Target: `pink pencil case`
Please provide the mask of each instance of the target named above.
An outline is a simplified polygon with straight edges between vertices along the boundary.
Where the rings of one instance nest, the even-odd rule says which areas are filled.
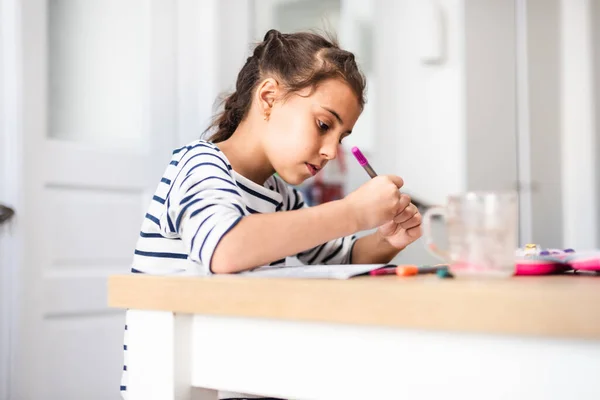
[[[517,256],[516,263],[516,271],[515,275],[519,276],[534,275],[545,275],[563,273],[569,271],[593,271],[600,272],[600,251],[597,250],[578,253],[577,252],[551,251],[543,251],[538,254],[523,255]]]
[[[587,251],[569,254],[564,260],[564,263],[570,266],[573,270],[578,271],[593,271],[600,272],[600,251],[596,250],[591,251]]]

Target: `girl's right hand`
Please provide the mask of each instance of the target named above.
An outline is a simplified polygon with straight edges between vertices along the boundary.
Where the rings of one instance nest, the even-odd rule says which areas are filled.
[[[370,180],[344,198],[343,200],[350,210],[350,217],[353,218],[359,231],[375,228],[394,219],[394,217],[403,211],[410,203],[410,199],[407,195],[402,195],[399,190],[404,184],[403,179],[397,176],[391,175],[381,175]]]

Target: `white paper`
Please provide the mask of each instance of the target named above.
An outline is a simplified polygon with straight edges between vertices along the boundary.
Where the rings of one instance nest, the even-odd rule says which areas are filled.
[[[238,275],[250,277],[268,277],[287,278],[320,279],[348,279],[354,276],[361,275],[373,270],[380,268],[387,264],[344,264],[342,265],[320,265],[286,266],[268,267],[250,271],[243,272]]]

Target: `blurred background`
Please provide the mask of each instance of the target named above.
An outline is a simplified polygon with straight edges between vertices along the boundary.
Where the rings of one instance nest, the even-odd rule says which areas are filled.
[[[342,46],[355,53],[368,79],[368,103],[344,149],[359,145],[379,174],[394,173],[405,178],[405,190],[425,205],[443,204],[447,195],[471,190],[519,190],[520,200],[520,243],[538,243],[545,247],[598,248],[600,220],[597,204],[600,187],[600,0],[54,0],[0,0],[0,206],[0,272],[0,399],[117,399],[122,362],[123,312],[106,308],[106,276],[128,271],[142,218],[172,149],[200,137],[215,110],[217,97],[233,88],[236,75],[255,43],[272,27],[287,33],[308,28],[336,33]],[[365,182],[367,175],[349,155],[315,185],[340,185],[344,194]],[[432,261],[419,241],[399,255],[396,262],[427,263]]]

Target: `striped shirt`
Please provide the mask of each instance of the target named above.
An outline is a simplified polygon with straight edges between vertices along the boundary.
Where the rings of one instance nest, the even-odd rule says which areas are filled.
[[[133,260],[133,270],[153,274],[176,274],[209,275],[212,257],[219,242],[243,217],[251,214],[295,210],[305,207],[301,193],[273,174],[262,186],[235,172],[225,155],[212,143],[199,140],[174,151],[172,158],[159,184],[143,221]],[[355,237],[344,237],[323,244],[295,255],[304,264],[348,264]],[[285,259],[271,261],[270,265],[280,265],[285,263]]]
[[[142,224],[133,259],[132,272],[160,275],[210,275],[212,257],[219,242],[242,218],[251,214],[296,210],[306,207],[301,193],[275,175],[269,177],[262,186],[233,171],[229,161],[216,145],[206,141],[198,140],[173,151],[172,159],[158,185]],[[305,264],[346,264],[351,262],[351,251],[356,239],[354,235],[330,241],[296,254],[289,254]],[[255,268],[262,269],[284,265],[286,257]],[[126,398],[127,369],[125,365],[123,373],[121,390]]]

